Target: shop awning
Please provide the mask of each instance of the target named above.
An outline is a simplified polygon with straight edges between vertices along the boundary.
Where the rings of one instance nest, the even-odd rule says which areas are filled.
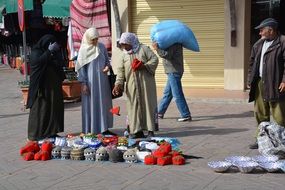
[[[2,23],[2,19],[3,19],[2,13],[5,8],[5,2],[4,4],[5,0],[0,0],[0,23]]]
[[[42,4],[43,12],[43,16],[46,17],[59,18],[70,17],[70,5],[72,1],[73,0],[47,0]]]
[[[5,6],[0,4],[0,23],[2,23],[2,12],[5,7]]]
[[[14,13],[18,12],[18,0],[3,0],[1,1],[5,3],[4,4],[6,7],[6,13]],[[24,6],[26,11],[29,10],[33,10],[33,0],[24,0]],[[1,3],[0,5],[1,7]]]
[[[5,14],[12,13],[17,13],[18,11],[18,0],[0,0],[0,23],[2,23],[3,15],[2,13],[5,12]],[[33,10],[33,0],[24,0],[25,11],[26,10]]]

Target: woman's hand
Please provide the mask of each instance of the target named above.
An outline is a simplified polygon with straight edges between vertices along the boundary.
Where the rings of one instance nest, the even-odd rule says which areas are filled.
[[[281,82],[279,86],[279,91],[281,92],[285,92],[285,82]]]
[[[110,69],[109,66],[105,66],[104,70],[103,68],[103,73],[107,73]]]
[[[88,86],[86,84],[82,84],[81,87],[81,91],[83,95],[89,95],[90,94]]]
[[[123,89],[122,89],[121,85],[117,84],[119,85],[115,85],[112,91],[112,94],[116,96],[117,95],[122,94]]]

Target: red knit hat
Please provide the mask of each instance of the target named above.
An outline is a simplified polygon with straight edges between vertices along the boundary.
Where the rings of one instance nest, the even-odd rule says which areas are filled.
[[[153,155],[147,155],[146,157],[145,155],[144,161],[145,165],[153,165],[157,164],[157,158]]]
[[[172,160],[171,156],[163,156],[165,157],[161,157],[157,158],[157,165],[164,166],[164,165],[168,165],[172,164]]]
[[[185,163],[185,158],[183,156],[179,155],[178,156],[174,156],[172,159],[172,163],[175,165],[184,165]]]

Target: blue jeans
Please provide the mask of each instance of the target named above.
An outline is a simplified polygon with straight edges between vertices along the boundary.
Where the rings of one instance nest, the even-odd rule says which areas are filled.
[[[191,116],[191,114],[186,101],[184,95],[181,82],[182,74],[174,73],[170,73],[166,75],[168,78],[166,86],[164,90],[163,98],[161,100],[158,109],[158,113],[164,115],[172,99],[173,97],[175,101],[178,109],[180,113],[183,118]]]

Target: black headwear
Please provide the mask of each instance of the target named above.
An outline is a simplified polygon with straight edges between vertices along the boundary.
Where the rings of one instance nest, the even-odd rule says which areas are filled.
[[[48,35],[45,35],[42,37],[41,38],[34,47],[35,48],[37,48],[47,50],[48,47],[50,43],[56,42],[56,38],[52,35],[50,34],[46,34]]]
[[[33,48],[30,57],[30,69],[31,67],[30,81],[28,99],[26,107],[31,108],[37,95],[39,89],[40,89],[41,85],[43,82],[44,75],[48,64],[50,65],[55,64],[53,63],[57,61],[51,56],[51,54],[48,49],[49,44],[55,42],[56,38],[52,35],[48,34],[42,37]],[[60,68],[58,72],[60,72],[62,68]]]

